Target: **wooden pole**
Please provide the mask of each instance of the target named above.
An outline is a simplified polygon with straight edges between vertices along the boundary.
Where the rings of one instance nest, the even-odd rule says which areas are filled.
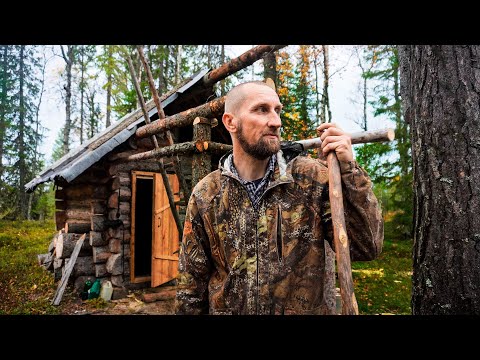
[[[198,152],[209,151],[219,153],[224,153],[232,149],[231,145],[208,141],[200,142],[194,142],[181,143],[132,155],[127,153],[115,155],[115,160],[120,162],[125,161],[136,161],[159,157],[167,157],[173,154],[188,154],[196,151]],[[352,144],[356,144],[372,142],[387,141],[392,141],[394,138],[394,131],[391,129],[387,129],[383,130],[377,130],[353,133],[351,134]],[[311,139],[299,140],[295,142],[302,144],[304,150],[320,147],[322,141],[318,138],[313,138]]]
[[[222,80],[232,74],[252,64],[256,61],[260,59],[267,53],[276,51],[286,46],[287,45],[259,45],[245,52],[238,57],[231,60],[218,68],[211,71],[205,75],[203,81],[205,86],[210,86],[217,82]]]
[[[327,156],[327,160],[329,173],[329,197],[334,234],[334,241],[337,264],[337,270],[340,286],[340,293],[342,301],[342,315],[358,315],[358,306],[354,292],[349,244],[344,214],[343,198],[342,189],[340,166],[338,159],[335,152],[331,151]],[[394,132],[390,129],[382,131],[374,131],[351,134],[352,139],[352,143],[358,143],[384,141],[391,141],[394,137]]]
[[[192,166],[192,188],[204,177],[211,171],[211,155],[205,151],[200,152],[193,153]],[[207,142],[211,139],[211,127],[214,122],[209,119],[197,117],[193,122],[194,126],[193,133],[193,140],[198,144],[202,143]],[[203,144],[203,148],[205,147]],[[208,150],[208,144],[207,147]]]
[[[395,138],[394,137],[394,129],[383,129],[381,130],[362,131],[350,134],[351,138],[351,143],[354,144],[391,141]],[[315,138],[295,141],[298,143],[302,144],[304,150],[312,149],[321,147],[322,140],[319,137]]]
[[[175,205],[174,197],[163,162],[163,158],[160,158],[159,161],[160,167],[160,171],[169,202],[170,207],[179,232],[181,235],[183,232],[183,226],[178,213],[177,209]],[[149,125],[150,120],[139,84],[138,83],[132,61],[130,56],[127,52],[126,56],[132,79],[134,83],[138,98],[139,98],[143,113],[144,113],[145,122]],[[153,133],[152,138],[155,145],[156,149],[159,149],[158,143],[155,135]]]
[[[337,264],[337,270],[339,279],[342,304],[342,315],[358,315],[358,305],[354,294],[349,245],[349,241],[347,235],[344,212],[340,167],[335,151],[331,151],[327,157],[329,176],[329,196],[334,234],[334,241]]]
[[[150,89],[155,103],[160,120],[165,118],[165,114],[162,106],[160,100],[159,95],[155,86],[152,73],[144,55],[143,48],[139,45],[137,45],[137,50],[139,54],[140,59],[146,71]],[[175,172],[177,176],[180,181],[180,185],[183,193],[183,198],[188,200],[190,196],[190,190],[187,185],[185,178],[181,169],[180,163],[177,153],[172,156],[173,165]],[[174,145],[173,138],[171,132],[167,129],[166,134],[167,140],[169,145]]]
[[[176,154],[185,154],[198,153],[206,151],[223,154],[232,149],[232,145],[207,141],[188,142],[180,143],[136,154],[129,154],[128,152],[124,154],[119,153],[115,159],[116,163],[145,160],[157,157],[167,157]]]
[[[214,118],[222,115],[224,110],[225,97],[221,97],[194,108],[192,108],[176,114],[154,122],[150,124],[143,126],[136,130],[135,136],[138,138],[143,138],[166,131],[173,128],[191,126],[196,117]]]

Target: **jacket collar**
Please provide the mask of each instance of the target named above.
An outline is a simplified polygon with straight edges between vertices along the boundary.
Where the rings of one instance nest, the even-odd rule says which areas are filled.
[[[275,169],[273,175],[273,179],[271,180],[268,189],[280,183],[286,183],[293,182],[293,178],[291,174],[291,165],[287,164],[281,149],[276,153],[277,160],[275,164]],[[229,156],[233,154],[233,150],[230,150],[220,158],[219,163],[219,167],[221,174],[238,179],[238,178],[231,170],[230,165],[228,161],[226,161]]]

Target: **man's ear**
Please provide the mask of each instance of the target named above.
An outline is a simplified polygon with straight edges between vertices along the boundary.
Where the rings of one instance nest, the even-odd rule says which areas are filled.
[[[237,128],[237,122],[234,117],[231,113],[224,113],[222,117],[222,121],[227,131],[228,131],[231,133],[232,133],[236,132]]]

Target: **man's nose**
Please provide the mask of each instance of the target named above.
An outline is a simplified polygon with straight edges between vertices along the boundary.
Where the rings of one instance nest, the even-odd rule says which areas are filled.
[[[281,126],[281,119],[278,113],[274,111],[270,114],[269,119],[267,125],[270,127],[280,128]]]

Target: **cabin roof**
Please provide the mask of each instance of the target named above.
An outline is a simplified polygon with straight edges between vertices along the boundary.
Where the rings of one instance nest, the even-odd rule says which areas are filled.
[[[62,180],[68,183],[72,181],[107,154],[117,147],[125,142],[133,135],[137,129],[138,125],[145,121],[143,114],[142,109],[138,108],[112,124],[107,128],[79,146],[69,152],[53,164],[46,168],[32,180],[24,186],[27,192],[33,192],[37,186],[48,181],[57,181]],[[162,107],[166,113],[168,106],[172,107],[177,102],[184,104],[189,95],[190,90],[197,84],[202,84],[202,78],[210,70],[206,69],[200,71],[185,81],[167,97],[161,101]],[[146,103],[146,105],[150,119],[158,113],[153,99]],[[192,96],[192,100],[198,103],[206,99],[214,93],[211,87],[206,94]],[[193,107],[199,105],[190,103]]]

